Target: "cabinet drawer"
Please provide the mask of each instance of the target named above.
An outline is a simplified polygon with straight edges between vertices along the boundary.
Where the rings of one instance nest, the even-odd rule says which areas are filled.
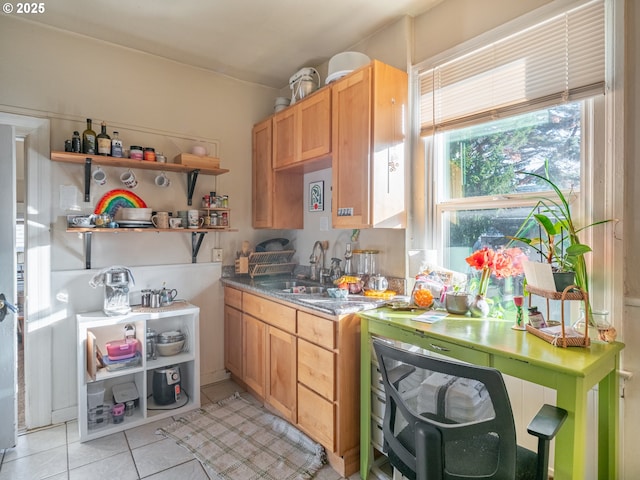
[[[371,397],[371,415],[381,421],[383,420],[386,407],[386,403],[385,396],[380,396],[376,393],[372,392]]]
[[[291,333],[295,333],[296,317],[296,313],[295,309],[250,294],[244,293],[242,301],[243,307],[243,311],[269,324]]]
[[[304,386],[298,383],[298,425],[314,439],[320,443],[330,451],[334,451],[335,435],[335,408],[333,403],[321,397]]]
[[[302,383],[315,392],[330,400],[335,400],[335,392],[334,353],[330,351],[323,349],[302,339],[298,339],[298,382]]]
[[[445,341],[433,338],[427,338],[421,345],[424,349],[434,353],[448,357],[454,358],[461,361],[483,366],[488,366],[490,363],[490,356],[487,352],[482,352],[466,347],[458,345]]]
[[[378,423],[374,420],[371,420],[371,443],[375,448],[381,452],[383,451],[384,439],[383,429],[382,425]]]
[[[242,292],[234,288],[229,287],[225,286],[224,289],[224,300],[225,304],[233,307],[239,310],[242,310]]]
[[[298,316],[297,332],[299,337],[331,350],[335,348],[335,323],[334,321],[299,311]]]

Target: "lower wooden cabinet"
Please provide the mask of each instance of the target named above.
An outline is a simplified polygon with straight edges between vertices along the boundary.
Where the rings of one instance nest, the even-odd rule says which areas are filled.
[[[282,414],[282,416],[291,422],[295,422],[297,409],[296,388],[296,336],[271,326],[267,326],[267,349],[266,353],[267,363],[267,381],[266,402]]]
[[[243,376],[243,324],[241,311],[228,305],[224,305],[224,361],[225,367],[233,374],[239,377]]]
[[[244,364],[242,380],[252,391],[262,399],[265,399],[266,383],[266,366],[265,361],[266,347],[266,324],[263,322],[243,312],[242,318],[243,328],[243,356]]]
[[[308,434],[330,451],[334,451],[335,437],[335,404],[307,388],[302,384],[298,384],[298,425]]]
[[[314,313],[295,305],[225,286],[225,335],[242,332],[242,375],[237,374],[238,355],[225,353],[225,364],[235,379],[293,424],[325,447],[329,464],[345,478],[359,470],[359,382],[360,376],[359,361],[360,341],[359,316],[352,314],[335,317]],[[238,305],[238,293],[241,293],[241,316],[237,315],[227,301],[228,294],[231,303]],[[228,338],[229,344],[237,348],[237,338]],[[227,326],[228,321],[242,326]]]

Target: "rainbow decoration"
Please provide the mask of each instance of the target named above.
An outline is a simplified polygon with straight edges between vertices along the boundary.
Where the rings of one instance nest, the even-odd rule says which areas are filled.
[[[135,194],[130,191],[122,189],[116,189],[105,193],[96,206],[94,212],[95,214],[108,213],[113,217],[119,208],[146,208],[147,206],[143,200]]]

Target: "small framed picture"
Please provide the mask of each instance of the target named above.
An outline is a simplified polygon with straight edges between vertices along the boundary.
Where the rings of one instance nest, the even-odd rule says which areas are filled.
[[[309,211],[324,211],[324,181],[317,181],[315,182],[310,182],[309,187]]]

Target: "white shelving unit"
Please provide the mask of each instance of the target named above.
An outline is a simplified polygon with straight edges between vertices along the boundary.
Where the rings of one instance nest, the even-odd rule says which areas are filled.
[[[152,311],[136,312],[120,316],[106,316],[102,311],[78,314],[77,318],[78,422],[81,442],[90,440],[191,410],[200,407],[199,334],[199,308],[187,303],[182,303]],[[110,421],[90,428],[87,395],[87,386],[94,382],[101,382],[105,389],[104,398],[105,402],[113,403],[112,392],[114,385],[132,382],[136,385],[139,397],[132,415],[124,417],[124,422],[115,424]],[[106,342],[124,338],[124,327],[128,324],[134,326],[141,348],[141,363],[137,366],[110,372],[103,368],[96,370],[95,381],[90,373],[92,360],[87,353],[88,336],[92,334],[99,349],[106,355]],[[177,408],[155,407],[152,395],[152,387],[153,373],[155,369],[172,365],[179,365],[182,391],[188,398],[186,404]],[[155,359],[146,359],[146,331],[148,327],[159,333],[171,330],[179,330],[186,334],[185,347],[181,353],[171,356],[159,356]]]

